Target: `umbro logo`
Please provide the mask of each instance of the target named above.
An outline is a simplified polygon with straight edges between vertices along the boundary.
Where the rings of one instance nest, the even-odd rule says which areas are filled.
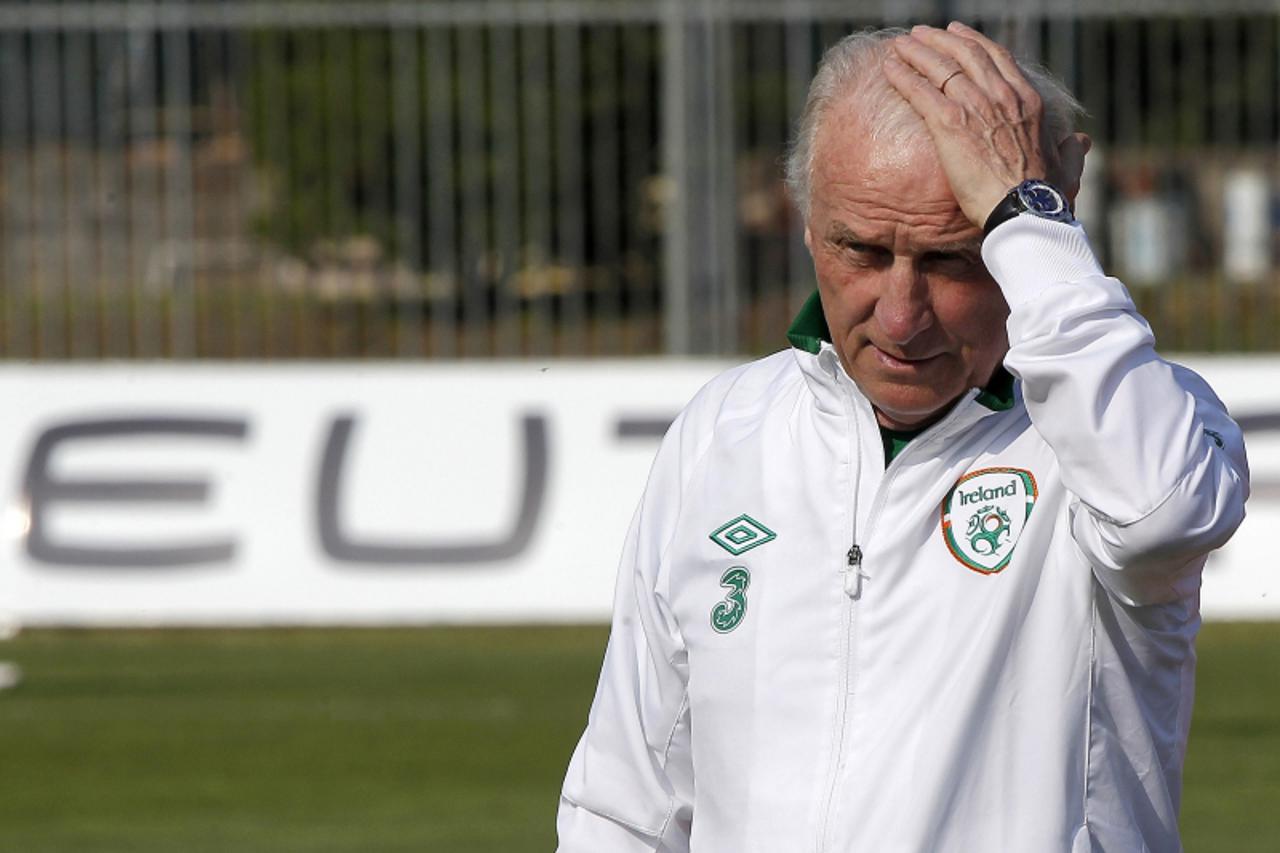
[[[737,556],[747,551],[776,539],[777,534],[761,523],[744,514],[725,523],[710,534],[709,538],[732,555]]]

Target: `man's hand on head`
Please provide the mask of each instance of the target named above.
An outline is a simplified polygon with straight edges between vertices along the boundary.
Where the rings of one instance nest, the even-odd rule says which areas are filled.
[[[967,217],[979,228],[1010,189],[1028,178],[1047,180],[1073,199],[1077,191],[1090,139],[1082,133],[1069,134],[1064,140],[1047,140],[1042,100],[1016,64],[1008,50],[957,21],[944,30],[921,25],[891,42],[892,52],[883,65],[886,78],[923,119],[933,139],[937,153],[957,201]]]

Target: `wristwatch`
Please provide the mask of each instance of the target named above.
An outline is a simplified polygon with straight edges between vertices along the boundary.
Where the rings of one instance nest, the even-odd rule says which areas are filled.
[[[999,225],[1021,214],[1026,213],[1054,221],[1070,223],[1075,221],[1067,198],[1061,191],[1044,181],[1032,179],[1023,181],[1011,190],[994,209],[988,217],[983,228],[984,237]]]

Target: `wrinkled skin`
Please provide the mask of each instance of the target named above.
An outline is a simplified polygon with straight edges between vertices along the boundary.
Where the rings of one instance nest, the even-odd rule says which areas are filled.
[[[1047,180],[1073,199],[1078,191],[1085,157],[1092,144],[1084,133],[1071,133],[1060,139],[1047,139],[1044,105],[1038,92],[1030,85],[1007,49],[960,22],[953,22],[944,30],[920,25],[889,43],[891,50],[883,65],[884,77],[921,117],[959,204],[970,221],[980,226],[1008,190],[1027,178]]]

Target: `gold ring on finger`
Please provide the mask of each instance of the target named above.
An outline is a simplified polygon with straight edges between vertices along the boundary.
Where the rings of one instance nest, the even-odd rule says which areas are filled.
[[[945,94],[945,87],[950,80],[959,75],[963,74],[963,69],[957,69],[948,74],[938,86],[939,90]]]

